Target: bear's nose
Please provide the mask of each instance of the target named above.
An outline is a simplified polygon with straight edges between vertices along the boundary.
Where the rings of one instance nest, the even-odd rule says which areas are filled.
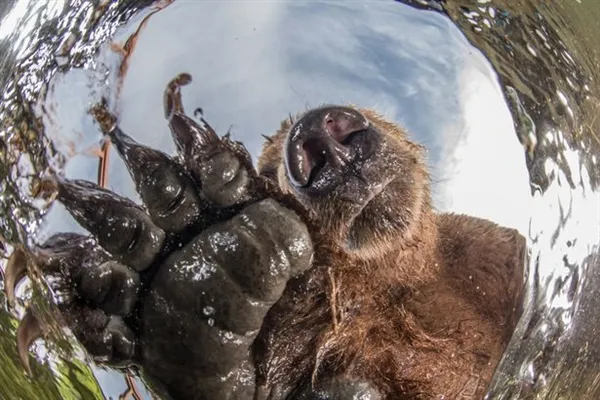
[[[289,179],[294,186],[305,187],[310,184],[311,180],[315,173],[326,165],[340,169],[344,167],[353,160],[353,150],[345,144],[346,139],[353,133],[366,130],[369,126],[369,121],[359,112],[352,108],[340,106],[329,106],[311,110],[305,113],[290,129],[284,147],[284,157]]]

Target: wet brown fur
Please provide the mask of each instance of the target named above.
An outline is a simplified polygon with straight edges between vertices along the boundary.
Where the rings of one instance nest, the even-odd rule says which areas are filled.
[[[372,381],[387,399],[442,398],[481,398],[514,328],[519,315],[522,291],[525,242],[518,232],[481,219],[460,215],[435,213],[432,208],[429,190],[429,179],[422,155],[422,148],[410,142],[402,129],[370,110],[360,110],[386,138],[394,149],[405,154],[402,158],[403,185],[393,183],[358,217],[349,222],[343,204],[330,202],[308,206],[322,230],[322,235],[317,234],[314,267],[301,277],[290,283],[281,301],[270,310],[254,348],[258,369],[257,378],[265,397],[278,397],[289,388],[304,384],[317,385],[329,377],[340,375]],[[291,123],[286,119],[277,133],[266,142],[258,164],[260,174],[273,180],[288,194],[294,192],[287,182],[282,157],[282,147]],[[383,206],[387,206],[403,220],[392,228],[382,226],[378,217]],[[349,247],[345,238],[359,235],[358,245]],[[330,236],[334,241],[321,239]]]

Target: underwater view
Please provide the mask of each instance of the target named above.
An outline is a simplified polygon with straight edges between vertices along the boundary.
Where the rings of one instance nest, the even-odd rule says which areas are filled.
[[[187,383],[184,354],[209,358],[209,364],[194,367],[208,374],[220,368],[227,343],[252,343],[283,289],[299,263],[308,257],[303,246],[304,230],[279,207],[240,212],[240,202],[273,196],[303,216],[300,205],[253,175],[253,167],[277,181],[284,170],[270,167],[270,146],[287,146],[284,160],[291,182],[318,191],[338,178],[328,165],[359,158],[368,174],[370,150],[390,162],[377,169],[377,176],[412,175],[401,184],[414,184],[420,172],[430,179],[431,209],[438,213],[467,214],[514,230],[525,238],[526,247],[508,298],[500,300],[507,346],[497,354],[498,366],[486,360],[490,376],[472,370],[465,384],[444,395],[424,391],[407,379],[402,397],[377,397],[360,381],[352,395],[340,388],[336,398],[535,399],[600,399],[600,118],[600,2],[590,0],[206,1],[166,0],[6,0],[0,3],[0,316],[0,399],[167,399],[167,391],[175,398],[246,398],[244,385],[255,377],[239,367],[230,395],[225,396],[216,382],[202,383],[212,395],[199,397]],[[187,305],[198,289],[190,283],[216,273],[212,263],[197,271],[182,254],[194,245],[218,255],[255,245],[217,232],[214,241],[177,242],[182,237],[200,236],[201,228],[228,220],[243,221],[246,231],[266,231],[274,244],[280,265],[288,263],[285,282],[265,283],[281,272],[270,264],[260,281],[275,294],[250,296],[247,304],[220,312],[201,303],[179,312],[166,305],[165,295]],[[393,145],[353,134],[387,126],[386,120],[398,125],[399,151],[415,150],[424,157],[416,172],[405,161],[384,152]],[[213,342],[190,346],[232,317],[231,325],[248,323],[255,336],[226,333]],[[253,276],[226,271],[227,279],[206,291],[220,305],[231,279],[254,283]],[[301,130],[321,117],[337,141],[333,144]],[[271,376],[264,371],[285,361],[273,354],[267,366],[257,368],[257,380],[286,382],[285,373]],[[189,191],[197,174],[210,201],[223,207],[216,211]],[[332,397],[273,391],[254,398],[323,399]],[[112,311],[101,312],[74,298],[83,291]],[[154,268],[157,257],[170,268],[185,266],[188,275],[175,276]],[[156,289],[145,294],[146,314],[136,302],[137,289],[152,282]],[[315,354],[314,382],[319,365],[338,361],[325,350]],[[91,281],[72,272],[95,263],[102,264]],[[487,334],[486,327],[468,320],[464,325],[474,339]],[[136,338],[143,329],[157,333],[140,351]],[[325,237],[338,226],[324,223],[308,227]],[[391,197],[405,203],[420,197],[412,192],[399,192]],[[427,346],[436,340],[416,334],[405,340]],[[403,223],[414,215],[417,204],[404,203]],[[385,220],[389,209],[380,206],[381,229],[397,229]],[[343,278],[322,273],[334,292]],[[266,339],[256,347],[267,354],[278,343]],[[347,187],[350,200],[363,196],[359,185]],[[337,247],[323,247],[321,259],[334,258]],[[349,247],[358,248],[363,236],[348,234]],[[227,178],[226,188],[212,191],[210,183]],[[237,188],[238,181],[253,182],[249,193]],[[374,184],[376,192],[364,194],[370,201],[385,190]],[[127,361],[141,357],[147,361],[143,369]],[[334,295],[332,310],[334,329],[338,329]],[[247,258],[232,258],[232,266],[248,263]],[[461,315],[451,304],[442,313]],[[102,326],[98,335],[82,328]],[[329,218],[349,212],[341,206]],[[490,294],[501,284],[489,280]],[[207,167],[194,165],[198,158],[207,161]],[[295,294],[310,291],[299,284]],[[354,313],[352,304],[339,313]],[[140,270],[126,268],[134,261]]]

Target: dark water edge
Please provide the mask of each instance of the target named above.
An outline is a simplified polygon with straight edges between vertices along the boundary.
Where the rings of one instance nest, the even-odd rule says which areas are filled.
[[[518,138],[524,148],[533,196],[543,196],[557,186],[573,192],[597,192],[600,181],[599,97],[600,3],[569,1],[430,1],[406,0],[401,2],[428,12],[442,13],[454,21],[472,44],[483,52],[496,69],[514,120]],[[97,48],[127,22],[150,12],[152,1],[88,2],[70,0],[52,18],[45,16],[43,7],[32,12],[36,27],[25,40],[30,40],[25,54],[15,54],[10,39],[0,39],[0,82],[3,87],[3,100],[0,106],[0,234],[8,255],[14,245],[28,245],[49,205],[33,196],[37,177],[51,169],[61,169],[65,160],[44,133],[43,126],[35,111],[35,103],[45,95],[49,78],[58,72],[80,67],[92,66]],[[490,398],[548,398],[589,399],[600,398],[600,319],[597,312],[600,296],[600,261],[597,240],[589,249],[583,262],[573,262],[565,254],[564,265],[570,272],[559,277],[542,272],[544,257],[532,250],[528,308],[492,385]],[[72,347],[59,332],[51,318],[47,318],[48,334],[59,344],[54,351],[65,356],[52,367],[33,363],[36,380],[29,380],[21,371],[14,346],[14,334],[18,320],[2,306],[0,313],[2,320],[0,339],[0,399],[75,398],[105,398],[92,371],[84,362],[68,358]],[[50,297],[40,279],[24,301],[33,301],[41,317],[52,313],[45,300]],[[570,301],[567,307],[553,307],[551,299],[566,290]],[[553,247],[563,239],[564,224],[558,222]],[[15,5],[15,0],[0,3],[0,16]],[[568,204],[560,212],[560,220],[568,220],[570,214]],[[557,170],[547,168],[549,159],[557,165]],[[569,154],[576,154],[577,163],[570,162]],[[533,236],[533,245],[545,239]]]
[[[573,190],[597,190],[600,182],[600,121],[597,117],[600,111],[600,3],[580,1],[516,1],[502,0],[488,1],[400,0],[410,6],[445,14],[458,26],[472,44],[483,52],[497,72],[513,117],[518,138],[524,146],[532,193],[544,193],[558,177],[547,172],[545,166],[548,159],[554,160],[564,174],[566,182],[561,183]],[[532,283],[527,313],[521,322],[491,386],[488,398],[600,399],[600,318],[597,311],[600,279],[600,242],[596,242],[581,266],[571,265],[571,273],[563,279],[543,281],[538,274],[539,260],[531,260],[530,269]],[[569,285],[573,305],[562,310],[550,307],[544,294],[550,291],[557,292]],[[575,152],[579,160],[577,167],[587,169],[587,182],[574,179],[572,167],[565,159],[565,148]],[[568,210],[561,210],[562,218],[568,218]],[[566,255],[563,262],[569,267]]]
[[[589,181],[594,191],[600,183],[600,170],[598,160],[592,157],[600,153],[600,138],[598,134],[600,122],[596,116],[600,110],[599,85],[600,48],[599,33],[600,4],[593,2],[520,0],[516,1],[498,0],[489,2],[467,1],[446,1],[398,0],[417,8],[436,11],[448,16],[461,30],[472,44],[483,52],[495,68],[505,92],[505,96],[514,117],[519,140],[526,148],[527,165],[530,171],[532,190],[546,191],[552,178],[544,172],[543,163],[549,158],[556,162],[568,177],[572,174],[562,157],[565,146],[578,152],[584,165],[590,172]],[[548,132],[560,132],[566,143],[550,142],[545,137]],[[579,183],[569,178],[569,186],[574,187]]]
[[[15,246],[29,247],[50,203],[36,199],[34,193],[39,178],[50,170],[61,170],[65,160],[45,134],[43,125],[35,110],[38,100],[44,98],[50,78],[57,73],[71,68],[86,67],[94,63],[93,57],[99,45],[111,37],[118,28],[152,4],[153,0],[130,0],[118,2],[102,1],[90,2],[72,0],[65,2],[33,2],[28,4],[14,30],[0,40],[0,84],[3,88],[0,107],[0,250],[5,261]],[[25,290],[25,298],[20,299],[16,310],[8,311],[5,298],[3,274],[0,274],[0,339],[0,400],[32,399],[106,399],[97,379],[98,367],[94,372],[82,350],[71,337],[66,336],[56,321],[53,305],[47,301],[52,298],[38,271],[29,271],[31,283]],[[33,378],[29,378],[24,372],[16,350],[16,330],[26,302],[40,321],[47,339],[37,352],[48,354],[41,363],[30,355]],[[19,5],[17,0],[8,0],[0,3],[0,19]]]

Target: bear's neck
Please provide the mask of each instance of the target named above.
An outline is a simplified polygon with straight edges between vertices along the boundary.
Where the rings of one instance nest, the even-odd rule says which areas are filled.
[[[414,287],[424,283],[430,282],[438,276],[441,268],[438,251],[438,230],[436,222],[436,216],[432,210],[426,210],[421,216],[411,227],[396,237],[388,238],[385,243],[380,245],[377,252],[369,252],[365,258],[365,253],[349,253],[346,263],[337,263],[333,266],[337,274],[348,274],[348,270],[354,270],[372,282],[383,287],[389,286]]]

